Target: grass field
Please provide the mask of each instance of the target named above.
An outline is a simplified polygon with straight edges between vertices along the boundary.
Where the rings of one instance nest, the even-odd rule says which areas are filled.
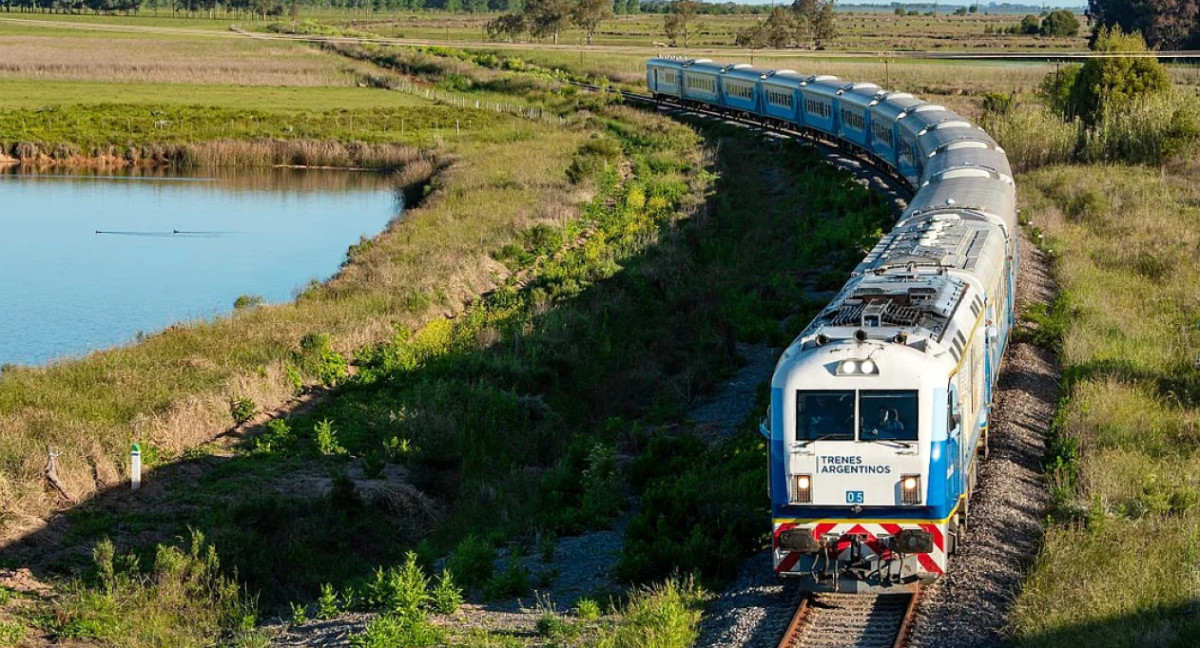
[[[1200,382],[1195,363],[1200,349],[1198,272],[1193,257],[1200,244],[1200,199],[1194,164],[1168,172],[1127,166],[1050,168],[1020,177],[1024,207],[1055,253],[1062,296],[1047,311],[1051,330],[1059,332],[1067,397],[1055,427],[1050,485],[1057,501],[1057,515],[1049,522],[1045,545],[1030,575],[1012,623],[1019,645],[1045,647],[1073,644],[1102,647],[1195,645],[1200,639],[1200,625],[1192,612],[1200,571],[1200,454],[1196,450],[1200,435]]]

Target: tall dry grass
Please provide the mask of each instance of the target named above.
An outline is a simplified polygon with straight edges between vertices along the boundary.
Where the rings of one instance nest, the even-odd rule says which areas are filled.
[[[8,36],[0,40],[0,77],[36,79],[76,80],[94,82],[127,82],[261,86],[350,86],[357,80],[334,60],[322,57],[313,49],[300,44],[274,41],[223,41],[218,44],[204,38],[110,39],[83,37]]]

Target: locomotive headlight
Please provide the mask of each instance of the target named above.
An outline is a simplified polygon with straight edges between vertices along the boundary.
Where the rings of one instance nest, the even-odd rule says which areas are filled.
[[[920,475],[903,475],[901,478],[901,500],[902,504],[921,504],[921,480]]]
[[[840,375],[867,376],[878,375],[878,366],[873,360],[867,359],[850,359],[841,361],[837,366],[836,374]]]
[[[794,484],[792,501],[799,503],[811,503],[812,499],[812,479],[810,475],[804,474],[794,476]]]

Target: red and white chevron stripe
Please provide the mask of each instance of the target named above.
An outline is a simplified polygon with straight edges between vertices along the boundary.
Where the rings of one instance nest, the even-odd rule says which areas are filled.
[[[915,554],[908,556],[915,559],[914,571],[918,570],[939,575],[944,574],[946,567],[946,524],[916,523],[904,520],[863,522],[847,521],[801,523],[776,521],[774,525],[773,545],[775,571],[780,574],[805,573],[806,569],[801,564],[802,552],[779,550],[779,535],[782,531],[798,527],[812,529],[814,537],[818,539],[829,536],[837,536],[837,540],[830,545],[834,555],[843,560],[848,560],[851,545],[850,536],[856,535],[862,538],[865,557],[870,558],[872,553],[884,559],[890,559],[896,556],[878,540],[880,535],[894,536],[904,529],[918,528],[930,532],[933,539],[933,552],[928,554]]]

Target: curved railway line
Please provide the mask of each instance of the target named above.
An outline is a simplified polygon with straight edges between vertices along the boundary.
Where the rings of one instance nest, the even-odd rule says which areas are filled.
[[[802,598],[779,643],[777,648],[904,648],[908,645],[921,597],[921,586],[915,586],[903,592],[880,594],[807,593]],[[905,180],[879,165],[869,156],[857,154],[833,142],[813,137],[811,133],[782,128],[774,124],[695,106],[661,102],[649,95],[628,91],[618,91],[625,100],[648,104],[674,111],[718,119],[768,131],[815,145],[827,151],[846,155],[874,170],[879,178],[896,188],[907,198],[912,197],[912,188]],[[588,90],[603,92],[604,88],[588,84],[578,84]]]

